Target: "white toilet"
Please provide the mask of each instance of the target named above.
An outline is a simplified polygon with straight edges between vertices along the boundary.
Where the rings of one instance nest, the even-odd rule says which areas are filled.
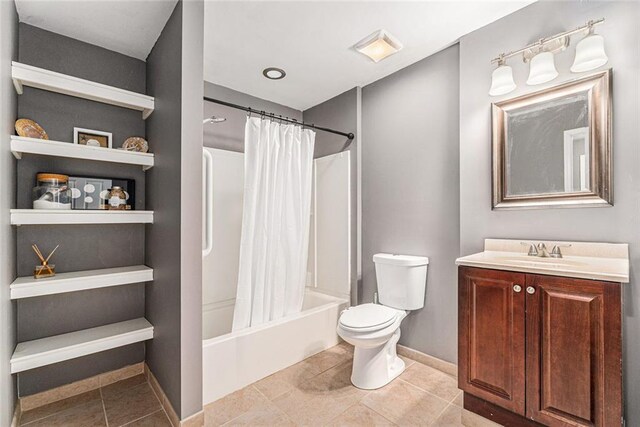
[[[373,256],[377,280],[379,300],[380,304],[363,304],[349,308],[342,312],[337,328],[338,335],[355,347],[351,380],[354,386],[363,389],[377,389],[389,383],[404,371],[405,363],[396,355],[396,345],[400,337],[400,324],[407,314],[406,310],[413,310],[422,308],[424,304],[428,258],[415,256],[384,254],[377,254]]]

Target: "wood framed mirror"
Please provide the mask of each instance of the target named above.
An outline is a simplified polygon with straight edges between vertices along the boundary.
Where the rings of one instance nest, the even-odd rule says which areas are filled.
[[[558,207],[613,206],[613,189],[611,125],[611,70],[605,70],[573,81],[526,95],[492,104],[492,148],[493,168],[492,209],[524,209]]]

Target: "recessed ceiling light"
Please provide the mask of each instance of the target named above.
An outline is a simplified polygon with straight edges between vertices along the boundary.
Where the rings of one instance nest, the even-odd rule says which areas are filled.
[[[272,80],[278,80],[283,78],[286,76],[286,72],[282,69],[274,67],[269,67],[264,69],[262,73],[263,73],[264,77],[265,77]]]
[[[367,56],[376,63],[402,49],[402,44],[384,29],[382,29],[373,33],[357,43],[354,47],[357,51]]]

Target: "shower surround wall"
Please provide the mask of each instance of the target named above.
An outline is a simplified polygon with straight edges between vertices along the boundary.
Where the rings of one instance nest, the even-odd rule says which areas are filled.
[[[16,341],[15,304],[10,299],[10,290],[8,284],[12,282],[16,276],[15,263],[16,231],[10,224],[10,209],[15,207],[15,187],[7,184],[15,180],[16,161],[11,153],[9,143],[0,144],[0,179],[5,185],[0,192],[0,252],[1,256],[0,261],[0,292],[0,426],[10,425],[13,415],[17,392],[15,379],[10,373],[10,360]],[[12,86],[12,81],[10,76],[11,62],[17,59],[18,47],[18,19],[14,2],[1,1],[0,6],[0,135],[10,135],[13,131],[17,110],[17,95]]]
[[[17,274],[22,277],[32,274],[36,259],[30,247],[33,242],[46,252],[61,244],[53,259],[59,272],[74,271],[144,264],[144,225],[127,225],[25,226],[17,227]],[[17,300],[17,341],[25,341],[136,318],[144,316],[144,283]],[[24,24],[19,24],[19,62],[141,93],[146,89],[144,62],[124,55]],[[144,123],[139,112],[32,88],[24,87],[24,94],[18,97],[18,117],[33,119],[45,129],[52,140],[73,141],[73,126],[114,132],[113,146],[118,148],[127,136],[145,135]],[[123,347],[23,372],[17,375],[19,396],[25,396],[144,360],[144,342]],[[136,209],[145,209],[145,174],[137,167],[42,156],[27,156],[17,164],[17,208],[31,208],[31,192],[37,172],[55,172],[65,174],[136,179]]]
[[[466,255],[483,250],[483,238],[506,238],[581,241],[623,242],[630,244],[631,283],[623,285],[624,303],[623,359],[626,421],[627,426],[640,426],[640,299],[638,271],[640,264],[639,204],[640,194],[638,187],[640,180],[639,156],[640,114],[640,59],[637,54],[640,43],[640,28],[637,23],[640,12],[640,3],[616,1],[610,2],[537,2],[464,37],[460,40],[460,182],[461,254]],[[613,136],[614,206],[605,208],[547,209],[508,211],[491,211],[491,102],[551,86],[581,76],[569,72],[578,36],[573,38],[572,45],[566,52],[556,55],[556,63],[560,76],[552,82],[532,88],[525,85],[528,67],[517,58],[510,60],[518,90],[501,98],[490,98],[487,93],[493,68],[489,61],[500,52],[516,49],[540,38],[582,25],[589,20],[603,17],[607,20],[596,28],[604,37],[609,61],[607,65],[613,68]]]
[[[357,256],[358,239],[357,218],[357,201],[359,196],[357,192],[358,169],[357,160],[357,135],[350,144],[345,137],[325,132],[319,131],[316,135],[314,158],[322,157],[345,150],[350,151],[351,171],[351,304],[357,304],[358,294],[358,279]],[[357,87],[304,111],[303,118],[306,123],[312,123],[349,133],[357,134],[358,100],[359,93]]]

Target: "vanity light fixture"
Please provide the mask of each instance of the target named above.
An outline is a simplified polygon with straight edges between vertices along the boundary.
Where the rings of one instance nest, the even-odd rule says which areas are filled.
[[[600,67],[608,62],[608,58],[605,52],[604,45],[604,37],[598,34],[594,34],[593,26],[592,24],[589,28],[588,34],[577,44],[574,62],[570,70],[575,73],[578,73],[592,70]]]
[[[530,65],[529,76],[527,80],[527,85],[536,85],[548,82],[556,78],[559,74],[555,66],[554,57],[553,52],[543,51],[532,57],[530,61]]]
[[[286,76],[286,72],[283,69],[275,67],[269,67],[264,69],[262,73],[264,77],[265,77],[272,80],[278,80],[282,79]]]
[[[403,45],[389,33],[386,30],[382,29],[371,34],[354,45],[354,49],[366,56],[376,63],[397,52],[403,48]]]
[[[574,62],[571,68],[571,72],[581,72],[593,70],[607,63],[608,59],[604,50],[604,40],[602,36],[594,33],[594,26],[604,22],[604,18],[592,20],[580,27],[549,37],[543,38],[523,48],[506,53],[502,53],[490,62],[499,64],[492,74],[492,83],[489,92],[489,96],[499,96],[511,92],[516,88],[511,67],[505,65],[508,58],[521,55],[524,62],[530,64],[529,74],[526,85],[536,85],[548,82],[556,78],[559,74],[555,66],[554,54],[564,51],[570,44],[571,36],[582,33],[587,35],[577,44]]]
[[[492,81],[489,93],[492,96],[500,96],[512,92],[516,87],[513,77],[513,72],[511,67],[505,64],[503,60],[498,63],[498,67],[492,72]]]

